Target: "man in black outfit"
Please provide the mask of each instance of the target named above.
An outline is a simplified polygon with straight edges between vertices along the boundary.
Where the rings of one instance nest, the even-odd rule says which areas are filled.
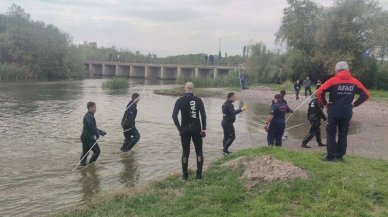
[[[92,147],[93,154],[91,158],[90,159],[89,164],[95,162],[99,156],[100,152],[100,148],[96,142],[100,137],[101,136],[105,136],[106,132],[99,130],[96,126],[96,121],[94,117],[94,113],[96,112],[96,104],[93,102],[88,102],[87,105],[88,112],[85,115],[83,119],[83,130],[81,135],[81,139],[83,152],[80,159],[81,160],[80,165],[85,167],[86,163],[89,149],[91,149]]]
[[[182,180],[188,180],[188,160],[190,152],[190,143],[192,139],[195,147],[197,166],[196,179],[202,179],[203,156],[202,147],[202,138],[206,136],[205,129],[206,131],[206,114],[205,110],[204,105],[201,99],[193,94],[193,90],[194,86],[192,82],[188,82],[185,86],[185,95],[181,97],[176,101],[172,115],[172,118],[178,130],[181,137],[182,149],[183,149],[182,156],[182,171],[183,173]],[[181,123],[179,123],[178,116],[179,111],[181,114]]]
[[[295,80],[294,87],[295,92],[296,96],[296,100],[299,100],[299,95],[301,87],[300,82],[298,79],[296,82]]]
[[[308,112],[307,117],[311,124],[311,127],[309,132],[306,136],[302,142],[302,147],[305,148],[312,148],[309,146],[307,146],[307,143],[315,136],[319,147],[322,147],[326,145],[322,143],[321,136],[321,129],[320,131],[321,120],[322,118],[325,122],[327,119],[324,113],[323,114],[323,109],[318,100],[314,97],[314,98],[308,105]]]
[[[137,93],[133,93],[135,94],[132,94],[132,99],[128,104],[121,123],[123,130],[123,131],[125,138],[124,143],[121,149],[123,152],[127,152],[132,149],[139,140],[140,139],[140,135],[135,125],[135,120],[137,116],[137,104],[140,100],[139,96],[141,96]]]
[[[236,115],[242,112],[247,110],[247,106],[245,105],[239,109],[235,111],[233,104],[236,100],[236,96],[235,93],[231,92],[227,94],[227,101],[222,105],[223,119],[221,124],[223,129],[224,134],[223,145],[223,155],[228,155],[232,153],[228,150],[231,145],[235,139],[235,130],[233,124],[234,123],[236,119]]]

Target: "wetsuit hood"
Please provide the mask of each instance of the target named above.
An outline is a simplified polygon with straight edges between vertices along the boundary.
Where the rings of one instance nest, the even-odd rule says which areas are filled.
[[[337,72],[338,73],[334,76],[341,80],[349,80],[351,77],[350,71],[346,70],[344,70]]]

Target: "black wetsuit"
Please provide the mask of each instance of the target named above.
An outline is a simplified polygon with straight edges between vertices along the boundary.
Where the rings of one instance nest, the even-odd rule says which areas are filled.
[[[123,129],[125,138],[124,143],[121,149],[124,153],[132,149],[140,139],[140,135],[135,125],[135,120],[137,116],[137,104],[132,102],[134,101],[132,99],[128,104],[126,108],[128,108],[125,112],[124,116],[123,116],[121,124]],[[131,105],[131,107],[127,107]]]
[[[223,119],[221,124],[223,129],[224,134],[223,145],[223,151],[227,153],[229,148],[235,139],[235,130],[233,124],[234,123],[236,119],[236,115],[242,112],[242,110],[241,109],[235,110],[233,105],[231,101],[227,100],[222,106]]]
[[[282,138],[284,133],[285,127],[285,114],[292,111],[287,105],[287,104],[283,102],[278,102],[280,103],[275,103],[271,105],[271,107],[270,114],[273,115],[273,119],[271,121],[268,130],[267,139],[268,145],[272,145],[281,146],[282,144]]]
[[[197,158],[197,178],[202,176],[203,157],[202,146],[202,140],[201,131],[206,129],[206,114],[203,102],[200,98],[195,96],[191,93],[187,93],[176,101],[172,115],[173,120],[180,134],[183,152],[182,153],[182,166],[183,178],[186,179],[188,178],[188,161],[190,150],[190,143],[192,139],[194,144]],[[181,123],[179,123],[178,116],[179,111],[181,114]]]
[[[308,112],[307,117],[311,124],[311,127],[309,132],[304,139],[302,143],[302,146],[306,146],[309,141],[315,136],[317,142],[319,146],[323,146],[321,139],[321,129],[320,131],[321,119],[322,119],[326,121],[327,120],[322,108],[322,107],[317,99],[315,97],[308,105]]]
[[[82,159],[80,165],[84,166],[86,164],[87,158],[87,153],[92,146],[95,145],[92,149],[93,153],[92,157],[90,159],[89,163],[92,163],[96,161],[100,153],[100,149],[97,143],[96,145],[96,139],[99,139],[100,135],[104,135],[105,133],[104,131],[100,130],[96,127],[96,122],[94,116],[94,114],[90,112],[87,112],[84,117],[83,120],[83,130],[81,135],[81,139],[83,152],[80,159]]]
[[[298,83],[295,83],[294,86],[294,88],[296,96],[296,100],[299,100],[299,95],[301,87],[302,86]]]

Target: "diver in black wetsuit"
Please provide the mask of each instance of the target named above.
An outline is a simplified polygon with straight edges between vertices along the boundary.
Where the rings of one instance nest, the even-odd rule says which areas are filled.
[[[135,125],[135,120],[137,116],[137,104],[140,100],[139,96],[141,96],[137,93],[133,93],[135,94],[132,94],[132,99],[128,104],[126,108],[127,108],[123,117],[122,120],[121,124],[123,129],[124,136],[125,138],[124,143],[121,149],[123,152],[127,152],[133,148],[139,140],[140,139],[140,135]]]
[[[85,166],[86,164],[88,152],[90,148],[94,145],[92,149],[93,153],[92,157],[90,159],[89,163],[92,163],[96,161],[99,156],[100,152],[100,148],[99,148],[98,144],[95,144],[96,142],[100,137],[101,136],[105,136],[106,132],[99,130],[96,126],[96,121],[94,117],[94,113],[96,112],[96,104],[93,102],[88,102],[87,105],[88,112],[85,115],[83,119],[83,130],[81,135],[81,139],[83,152],[80,159],[81,159],[80,165]]]
[[[172,115],[173,120],[178,130],[181,137],[182,149],[183,149],[182,156],[182,171],[183,173],[182,180],[188,180],[188,161],[190,150],[190,143],[192,139],[195,147],[197,164],[196,179],[202,179],[203,156],[202,147],[202,138],[206,136],[205,129],[206,131],[206,114],[203,102],[200,97],[194,96],[193,91],[194,86],[192,82],[188,82],[185,86],[185,95],[181,97],[176,101]],[[178,116],[179,111],[181,114],[181,123],[179,123]]]
[[[233,124],[234,123],[236,119],[236,115],[242,112],[247,110],[247,106],[245,105],[236,111],[232,103],[236,101],[236,97],[235,93],[231,92],[227,94],[227,100],[222,106],[223,119],[221,124],[223,129],[224,134],[223,145],[223,154],[228,156],[231,152],[228,150],[231,145],[235,139],[235,130]]]

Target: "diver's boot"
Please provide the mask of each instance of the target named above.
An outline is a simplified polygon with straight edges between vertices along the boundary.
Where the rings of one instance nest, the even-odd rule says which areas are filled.
[[[199,155],[201,156],[197,156],[197,168],[196,175],[196,179],[202,179],[202,175],[203,161],[203,155]]]
[[[181,180],[183,181],[187,181],[188,179],[188,159],[186,157],[182,157],[182,175]]]

